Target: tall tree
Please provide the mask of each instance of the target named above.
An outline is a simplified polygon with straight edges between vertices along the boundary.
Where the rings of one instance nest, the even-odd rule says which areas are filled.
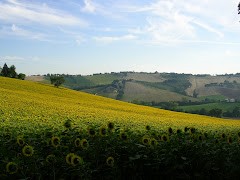
[[[63,76],[57,76],[55,77],[50,77],[51,84],[55,84],[53,85],[57,87],[57,88],[62,84],[66,81],[65,80]]]
[[[7,77],[11,76],[10,75],[10,72],[8,67],[6,63],[5,63],[3,67],[2,72],[1,71],[2,76]]]
[[[15,70],[16,70],[16,68],[13,64],[9,69],[9,77],[14,78],[18,77],[17,76],[17,74]]]

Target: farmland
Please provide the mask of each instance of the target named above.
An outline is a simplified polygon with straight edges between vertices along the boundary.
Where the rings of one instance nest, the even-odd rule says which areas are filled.
[[[178,177],[187,178],[197,177],[202,178],[222,178],[237,177],[239,166],[239,151],[240,121],[235,121],[169,111],[132,104],[72,90],[61,87],[57,89],[51,85],[0,77],[0,141],[2,145],[0,149],[0,173],[1,179],[33,179],[40,176],[40,179],[111,179],[116,178],[125,180],[128,176],[132,179],[153,177],[174,178]]]

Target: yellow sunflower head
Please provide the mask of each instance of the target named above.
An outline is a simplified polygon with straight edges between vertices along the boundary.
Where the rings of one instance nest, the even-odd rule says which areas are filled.
[[[173,130],[170,126],[168,129],[168,133],[169,135],[173,134]]]
[[[55,163],[56,162],[56,158],[54,154],[51,154],[46,157],[46,162],[50,164]]]
[[[22,151],[24,156],[25,156],[29,157],[33,155],[34,151],[32,147],[28,145],[27,145],[23,147]]]
[[[167,142],[169,138],[168,137],[166,134],[164,134],[161,136],[161,140],[164,142]]]
[[[202,135],[207,139],[208,139],[208,133],[206,132],[205,131]]]
[[[87,148],[88,150],[89,145],[88,141],[86,139],[82,139],[80,143],[82,148],[86,150]]]
[[[239,131],[236,133],[239,138],[240,138],[240,131]]]
[[[69,153],[66,157],[66,162],[70,165],[71,165],[71,161],[73,156],[74,156],[74,153]]]
[[[13,162],[9,162],[6,166],[6,172],[10,174],[14,174],[18,172],[18,168],[17,164]]]
[[[23,136],[18,136],[17,139],[17,143],[19,146],[23,146],[25,142],[24,141],[22,137]]]
[[[120,133],[120,138],[123,140],[128,140],[128,136],[127,132],[123,131],[125,132]]]
[[[150,129],[151,131],[151,128],[148,124],[147,126],[146,124],[145,129],[149,131]]]
[[[101,136],[107,136],[107,129],[104,127],[100,127],[99,132]]]
[[[179,129],[177,129],[176,132],[177,134],[181,134],[182,131]]]
[[[184,132],[187,132],[189,129],[190,128],[186,126],[184,129]]]
[[[10,141],[12,140],[12,138],[11,134],[7,133],[4,134],[4,135],[7,140]]]
[[[111,167],[115,166],[114,165],[114,158],[112,157],[108,157],[106,161],[106,164]]]
[[[70,129],[71,128],[73,124],[72,124],[71,120],[67,120],[64,124],[64,127],[68,129]]]
[[[142,138],[142,142],[144,145],[148,145],[149,143],[149,138],[147,136],[143,136]]]
[[[71,165],[74,166],[81,165],[83,162],[82,158],[80,156],[74,155],[73,155],[71,159]]]
[[[76,140],[74,142],[75,147],[80,147],[81,145],[81,140],[78,138],[76,138]]]
[[[227,140],[230,146],[233,142],[233,138],[232,140],[231,134],[230,137],[229,135]]]
[[[157,143],[156,139],[151,139],[150,142],[150,146],[152,147],[156,147],[158,143]]]
[[[91,127],[90,128],[89,126],[88,131],[89,136],[94,137],[96,135],[96,131]]]
[[[226,138],[226,134],[224,133],[222,133],[221,136],[222,139],[225,139]]]
[[[198,141],[202,141],[203,139],[202,135],[200,133],[198,136]]]
[[[193,126],[192,128],[190,128],[189,132],[191,133],[189,134],[193,134],[197,131],[196,130]]]
[[[111,130],[110,131],[114,129],[114,123],[112,122],[108,122],[107,127],[107,129]]]
[[[60,144],[60,138],[55,136],[51,138],[51,143],[56,149]]]

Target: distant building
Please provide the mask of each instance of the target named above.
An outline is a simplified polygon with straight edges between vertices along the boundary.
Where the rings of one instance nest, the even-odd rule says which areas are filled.
[[[235,103],[235,99],[231,98],[227,98],[226,97],[225,102]]]

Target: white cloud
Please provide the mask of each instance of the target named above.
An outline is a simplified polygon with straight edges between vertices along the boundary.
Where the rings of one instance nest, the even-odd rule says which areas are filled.
[[[0,59],[7,60],[23,60],[26,58],[15,56],[5,56]]]
[[[94,40],[99,41],[106,43],[109,43],[114,41],[129,40],[136,39],[137,37],[133,35],[130,34],[128,35],[116,37],[104,36],[106,37],[93,37]]]
[[[26,1],[20,2],[16,0],[8,0],[8,3],[0,3],[0,20],[4,22],[11,23],[15,24],[18,23],[24,24],[32,22],[50,26],[55,25],[76,26],[87,26],[88,23],[81,19],[73,16],[67,13],[49,7],[45,4],[33,4],[29,3]]]
[[[195,20],[191,22],[193,22],[193,23],[211,32],[213,32],[217,34],[218,36],[223,37],[224,37],[224,34],[217,30],[217,29],[210,27],[210,26],[203,23],[199,22]]]
[[[94,13],[96,9],[96,7],[97,5],[90,0],[84,0],[84,6],[81,10],[85,12],[87,12]]]
[[[5,37],[7,35],[14,36],[23,37],[27,39],[33,39],[43,41],[49,41],[45,34],[34,32],[29,31],[19,27],[14,24],[12,24],[11,27],[3,27],[0,31],[0,37]]]

